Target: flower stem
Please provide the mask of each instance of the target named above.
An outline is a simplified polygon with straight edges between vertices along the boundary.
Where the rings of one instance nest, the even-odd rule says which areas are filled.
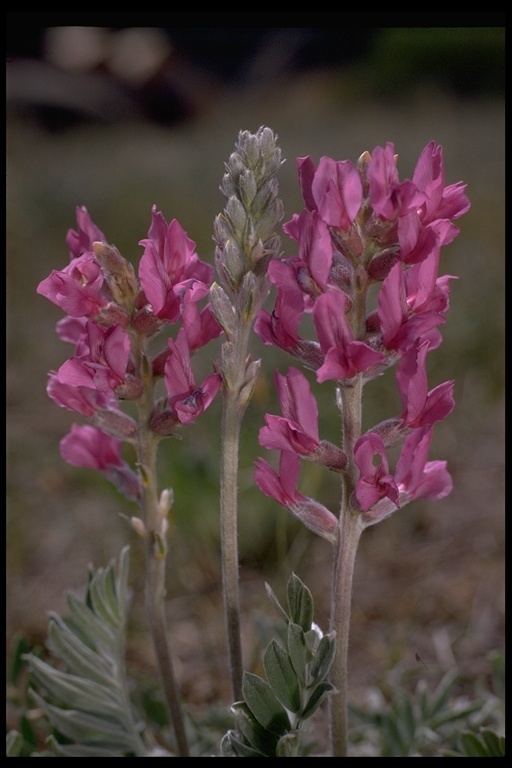
[[[225,383],[222,419],[220,484],[220,508],[221,554],[225,620],[227,636],[233,701],[242,700],[242,684],[243,668],[240,623],[239,583],[238,534],[238,475],[240,432],[245,407],[240,401],[240,392],[245,379],[245,360],[247,356],[249,324],[240,324],[235,334],[231,348],[230,370],[236,373],[237,380]]]
[[[149,428],[149,420],[153,406],[153,393],[154,385],[148,360],[142,349],[138,349],[138,358],[141,362],[142,370],[143,392],[138,402],[139,418],[139,427],[137,445],[137,454],[141,480],[141,508],[146,537],[145,597],[147,614],[163,689],[175,735],[178,756],[183,757],[189,756],[189,749],[184,722],[179,691],[175,676],[166,623],[165,608],[165,578],[167,547],[165,515],[159,507],[157,480],[157,450],[159,439]]]
[[[336,630],[336,653],[331,672],[331,679],[337,691],[330,700],[332,756],[346,756],[348,747],[348,652],[351,610],[352,583],[356,554],[360,536],[364,527],[360,511],[351,509],[350,499],[357,479],[357,469],[354,462],[354,445],[361,432],[362,386],[362,378],[360,373],[354,381],[339,391],[338,404],[341,411],[343,430],[343,449],[347,457],[346,472],[343,477],[343,491],[335,553],[331,605],[331,631]]]
[[[335,559],[332,594],[332,614],[331,631],[336,630],[336,653],[331,672],[331,680],[337,691],[330,697],[331,719],[331,733],[332,757],[347,756],[348,741],[347,737],[348,727],[348,653],[353,572],[359,539],[362,530],[361,515],[347,510],[340,519],[339,534],[335,550]]]

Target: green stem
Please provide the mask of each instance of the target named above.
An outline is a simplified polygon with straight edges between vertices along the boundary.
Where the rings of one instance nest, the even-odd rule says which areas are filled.
[[[360,373],[351,385],[342,387],[339,393],[339,405],[341,412],[343,431],[343,449],[347,456],[346,472],[343,477],[343,489],[337,540],[335,546],[335,558],[333,576],[331,614],[331,630],[336,630],[336,652],[331,674],[332,681],[337,692],[330,698],[332,756],[346,756],[348,747],[348,652],[351,614],[351,602],[353,575],[358,544],[364,526],[359,510],[352,510],[350,500],[355,488],[358,472],[354,462],[354,446],[361,433],[362,407],[362,378]]]
[[[342,424],[342,447],[347,457],[346,471],[343,475],[342,497],[334,559],[333,580],[331,599],[331,630],[336,630],[336,652],[330,677],[337,691],[330,699],[330,719],[332,756],[346,756],[348,749],[348,653],[351,613],[352,586],[355,561],[359,540],[364,527],[360,511],[352,508],[351,502],[359,474],[354,458],[354,445],[361,435],[363,378],[361,372],[351,380],[342,382],[338,391],[338,403]],[[352,306],[347,318],[355,339],[364,339],[368,278],[365,266],[359,265],[354,269],[352,285]]]
[[[352,584],[355,560],[359,539],[362,529],[360,514],[345,510],[340,518],[339,534],[336,546],[332,594],[332,616],[331,631],[336,630],[336,652],[331,672],[331,680],[337,691],[330,698],[332,757],[347,756],[348,746],[348,652],[350,625]]]
[[[238,514],[238,475],[240,432],[243,415],[247,403],[240,403],[240,394],[245,378],[245,363],[247,355],[250,324],[239,321],[232,343],[230,360],[225,361],[232,376],[225,377],[221,440],[220,501],[221,556],[225,619],[228,644],[230,670],[233,701],[242,700],[242,686],[243,668],[240,623],[238,530],[237,522]]]
[[[179,691],[175,676],[166,623],[165,608],[165,576],[167,547],[163,516],[159,508],[157,480],[157,457],[158,437],[153,434],[148,425],[153,405],[153,393],[154,385],[148,361],[141,348],[138,357],[142,365],[141,378],[144,384],[143,393],[138,403],[139,417],[139,428],[137,444],[137,452],[141,481],[141,509],[146,535],[146,557],[145,590],[146,608],[163,689],[175,735],[178,756],[189,756],[189,749],[184,722]]]

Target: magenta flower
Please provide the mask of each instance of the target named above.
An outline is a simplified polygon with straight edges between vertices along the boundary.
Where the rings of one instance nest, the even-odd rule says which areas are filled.
[[[294,217],[283,226],[283,230],[291,237],[298,242],[298,259],[304,263],[310,276],[321,291],[326,290],[333,257],[333,250],[330,233],[326,223],[320,217],[316,210],[311,213],[304,211],[299,215]]]
[[[447,461],[427,461],[432,435],[432,427],[428,426],[413,430],[406,439],[396,466],[394,478],[399,494],[399,505],[403,507],[410,502],[423,498],[437,500],[444,498],[451,492],[453,484],[452,479],[447,469]],[[366,525],[373,525],[387,518],[398,509],[398,503],[388,497],[382,497],[363,513],[363,519]]]
[[[440,343],[440,336],[435,335],[434,329],[446,321],[441,311],[447,308],[446,284],[434,295],[436,284],[435,275],[429,267],[435,267],[438,260],[434,257],[405,271],[399,261],[394,265],[383,282],[378,297],[378,315],[384,345],[387,349],[403,352],[419,338],[429,336],[434,343],[434,338]]]
[[[188,344],[190,351],[195,351],[217,337],[222,333],[222,329],[212,313],[209,305],[200,311],[196,303],[188,302],[184,307],[181,319],[182,326],[186,332]]]
[[[405,285],[409,310],[415,313],[427,311],[446,312],[449,308],[449,297],[450,293],[449,280],[458,278],[452,275],[445,275],[439,278],[437,277],[439,260],[439,252],[436,251],[418,264],[414,265],[405,271]]]
[[[269,449],[284,451],[291,451],[306,456],[313,454],[319,445],[318,426],[318,406],[305,376],[298,369],[290,368],[286,376],[281,375],[277,370],[274,378],[283,416],[275,416],[268,414],[265,417],[266,426],[261,428],[259,432],[259,441],[261,445]]]
[[[165,362],[164,375],[169,405],[173,418],[183,424],[191,424],[210,405],[220,388],[222,381],[220,374],[215,373],[205,378],[200,387],[196,385],[191,365],[190,352],[185,329],[180,328],[176,340],[168,339],[168,345],[171,353]]]
[[[362,183],[358,172],[352,161],[337,161],[325,156],[320,159],[311,184],[311,192],[319,214],[327,225],[347,231],[352,224],[362,204]]]
[[[396,375],[398,387],[404,410],[401,418],[406,426],[413,428],[431,425],[436,422],[442,420],[450,414],[454,407],[454,400],[453,395],[454,381],[446,381],[428,392],[428,385],[426,369],[426,356],[430,346],[427,340],[418,339],[405,353],[398,364]]]
[[[357,440],[354,449],[354,459],[360,473],[356,486],[355,495],[363,512],[367,512],[370,508],[380,500],[386,497],[398,507],[399,495],[398,488],[395,480],[389,471],[389,466],[384,444],[381,437],[376,433],[366,433]]]
[[[88,321],[86,317],[74,318],[70,316],[66,316],[58,321],[56,324],[56,332],[58,337],[63,341],[71,343],[76,346],[80,343],[81,339],[86,336],[86,330]]]
[[[394,145],[388,141],[385,148],[377,146],[371,154],[371,161],[368,166],[369,196],[371,206],[376,215],[387,221],[393,221],[416,209],[424,201],[424,195],[419,192],[413,182],[409,180],[400,183],[394,152]]]
[[[299,183],[305,205],[309,211],[317,210],[317,204],[314,198],[312,190],[312,186],[315,173],[315,168],[314,164],[309,156],[305,156],[296,160],[299,179]]]
[[[107,305],[108,301],[103,294],[104,276],[92,252],[86,252],[71,261],[67,267],[60,271],[53,270],[49,277],[40,282],[36,290],[39,294],[44,296],[59,307],[70,316],[77,318],[85,317],[94,318]]]
[[[413,184],[424,194],[424,200],[418,211],[421,220],[424,225],[435,220],[459,218],[470,209],[470,203],[465,193],[467,185],[461,182],[445,187],[442,147],[431,140],[424,148],[417,162],[413,176]]]
[[[255,331],[266,345],[273,344],[293,354],[299,347],[301,340],[298,333],[298,329],[305,309],[304,304],[304,296],[297,282],[295,267],[292,260],[285,259],[271,261],[268,268],[268,276],[270,280],[277,288],[277,297],[272,315],[265,310],[260,310],[254,326]]]
[[[47,392],[50,398],[59,406],[88,417],[94,416],[98,411],[110,408],[114,406],[117,402],[103,392],[87,387],[73,385],[59,381],[58,374],[54,371],[49,372],[49,378],[47,386]]]
[[[183,306],[186,301],[197,301],[209,294],[207,286],[213,278],[213,267],[200,260],[195,251],[195,244],[187,235],[177,220],[173,219],[168,226],[162,214],[153,205],[152,220],[147,239],[141,240],[139,244],[145,247],[139,266],[139,275],[141,286],[154,314],[163,319],[174,322],[181,316]]]
[[[451,492],[453,486],[452,479],[447,469],[447,461],[427,461],[430,446],[432,438],[432,425],[413,430],[413,431],[406,439],[397,464],[394,477],[399,489],[401,498],[408,502],[422,498],[438,500],[443,498]]]
[[[94,242],[107,242],[103,233],[94,223],[90,217],[86,208],[83,206],[76,208],[76,217],[78,226],[78,230],[69,229],[65,239],[72,259],[82,256],[83,253],[93,251],[92,246]]]
[[[60,450],[62,458],[71,466],[100,470],[123,493],[130,499],[137,500],[140,495],[140,486],[137,476],[121,456],[121,441],[110,436],[93,426],[72,424],[70,433],[60,441]]]
[[[333,543],[335,540],[337,519],[328,509],[314,500],[306,497],[297,490],[297,484],[300,466],[300,459],[297,454],[285,450],[280,454],[279,474],[265,461],[260,458],[256,459],[254,478],[261,491],[266,495],[275,500],[287,509],[312,531]]]
[[[102,327],[89,320],[86,326],[86,333],[79,345],[80,355],[67,360],[59,369],[57,376],[59,382],[71,386],[95,389],[110,397],[115,397],[115,389],[125,382],[126,371],[130,353],[130,341],[128,335],[121,326]]]
[[[372,349],[364,342],[354,340],[353,336],[345,316],[346,306],[348,299],[345,293],[337,290],[331,290],[319,296],[315,303],[313,311],[313,317],[320,345],[325,357],[323,365],[317,370],[317,379],[320,383],[331,379],[335,380],[348,379],[374,365],[381,363],[384,359],[382,353]]]

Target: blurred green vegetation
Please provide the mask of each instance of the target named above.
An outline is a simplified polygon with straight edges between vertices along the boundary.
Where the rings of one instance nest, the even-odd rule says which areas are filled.
[[[285,161],[279,181],[287,219],[302,208],[294,158],[306,155],[356,159],[365,150],[394,141],[401,178],[411,177],[420,150],[432,139],[443,146],[447,184],[464,180],[473,208],[458,222],[462,234],[442,253],[441,272],[456,275],[442,346],[430,356],[429,386],[454,378],[457,406],[450,418],[436,428],[431,459],[447,459],[455,486],[451,497],[434,504],[418,503],[364,534],[354,592],[353,675],[356,684],[412,650],[444,669],[451,661],[480,670],[487,653],[503,641],[504,396],[504,172],[503,29],[389,29],[358,68],[321,70],[283,77],[254,91],[219,90],[210,109],[188,122],[170,128],[134,120],[110,124],[85,124],[52,133],[16,110],[7,114],[7,635],[21,629],[37,639],[45,631],[47,610],[62,610],[65,591],[83,585],[88,561],[104,565],[130,541],[135,574],[142,564],[141,546],[121,515],[134,515],[134,508],[93,472],[71,468],[61,461],[57,445],[75,419],[46,397],[46,372],[59,366],[72,351],[54,335],[59,310],[34,292],[41,279],[68,262],[64,236],[75,224],[74,207],[85,204],[96,223],[125,256],[137,264],[155,203],[169,221],[176,217],[195,242],[201,258],[213,262],[212,223],[224,202],[218,189],[225,162],[241,129],[255,130],[264,123],[277,132]],[[223,644],[218,516],[220,398],[182,437],[162,443],[161,483],[175,490],[169,571],[169,605],[191,697],[206,698],[222,686],[223,661],[199,660],[197,647]],[[265,453],[256,440],[266,412],[278,413],[272,374],[295,363],[282,352],[263,346],[254,335],[252,355],[263,358],[262,371],[242,428],[239,489],[242,596],[246,612],[265,601],[263,579],[271,580],[277,594],[295,569],[312,590],[324,625],[329,609],[330,550],[253,486],[253,459]],[[398,413],[400,406],[392,374],[368,384],[363,408],[366,426]],[[337,479],[312,464],[304,464],[300,490],[336,510],[340,499]],[[336,441],[339,428],[333,387],[310,381],[319,400],[321,436]],[[135,612],[134,659],[148,665],[143,618]],[[197,378],[210,372],[219,345],[214,342],[194,359]],[[295,246],[283,236],[283,254],[292,256]],[[215,681],[205,684],[208,668]],[[473,93],[464,94],[472,78]]]

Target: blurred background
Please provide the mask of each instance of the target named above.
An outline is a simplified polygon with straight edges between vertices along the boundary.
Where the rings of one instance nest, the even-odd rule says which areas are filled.
[[[483,26],[382,27],[346,26],[351,14],[331,14],[326,27],[174,27],[172,14],[137,15],[145,24],[104,26],[59,22],[30,23],[43,15],[7,13],[7,643],[21,631],[34,642],[44,642],[48,610],[64,611],[66,592],[84,585],[88,562],[102,567],[130,542],[134,598],[129,664],[143,674],[153,668],[141,605],[142,546],[123,518],[137,511],[93,471],[74,469],[60,460],[59,442],[76,419],[46,397],[47,372],[58,368],[72,352],[53,331],[62,312],[35,292],[39,281],[68,262],[65,234],[76,225],[75,206],[85,205],[95,223],[126,258],[137,264],[155,203],[169,221],[176,217],[197,245],[200,258],[213,263],[212,225],[224,202],[218,188],[239,131],[267,125],[277,132],[285,162],[279,180],[287,220],[302,209],[294,159],[306,155],[356,160],[363,151],[393,141],[402,179],[411,177],[420,152],[430,139],[443,146],[446,184],[464,181],[473,207],[458,223],[462,233],[442,254],[441,274],[452,274],[451,305],[441,347],[429,357],[429,386],[454,378],[457,409],[436,428],[430,459],[446,459],[454,481],[454,492],[441,502],[416,503],[363,534],[355,573],[350,676],[353,695],[378,682],[396,664],[417,680],[456,667],[468,681],[488,675],[488,653],[503,648],[504,622],[504,22],[501,14],[480,14]],[[162,484],[175,490],[169,563],[168,608],[180,682],[190,705],[229,699],[224,646],[218,525],[219,429],[221,399],[177,440],[162,443]],[[257,455],[273,461],[256,440],[266,412],[279,413],[272,380],[275,368],[285,373],[293,359],[262,344],[254,334],[251,353],[264,361],[257,388],[243,425],[239,484],[241,595],[246,631],[246,665],[257,669],[259,613],[275,617],[264,593],[265,580],[280,597],[293,570],[309,585],[315,599],[318,623],[326,630],[331,572],[331,550],[254,487],[251,468]],[[392,374],[367,385],[364,406],[366,427],[400,412]],[[337,511],[339,483],[317,466],[306,464],[301,477],[301,491]],[[333,389],[311,381],[320,408],[321,438],[339,440]],[[198,377],[210,372],[218,349],[214,342],[193,360]],[[294,255],[294,245],[283,236],[284,255]],[[414,658],[419,653],[429,672]]]

